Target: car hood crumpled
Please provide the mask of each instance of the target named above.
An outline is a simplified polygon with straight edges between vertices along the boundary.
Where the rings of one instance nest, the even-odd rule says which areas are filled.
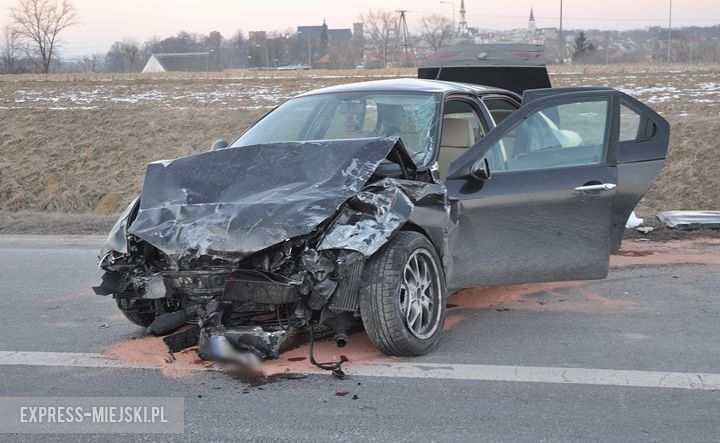
[[[210,256],[236,261],[290,238],[311,233],[319,224],[333,216],[342,204],[361,190],[398,141],[396,137],[385,138],[275,143],[211,151],[169,161],[155,162],[148,165],[138,212],[128,231],[174,258]]]

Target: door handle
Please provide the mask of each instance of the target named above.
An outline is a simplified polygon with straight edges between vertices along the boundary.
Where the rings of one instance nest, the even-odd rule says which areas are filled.
[[[614,189],[618,185],[611,183],[602,183],[604,184],[599,184],[580,186],[573,189],[576,191],[584,192],[587,191],[608,191]]]

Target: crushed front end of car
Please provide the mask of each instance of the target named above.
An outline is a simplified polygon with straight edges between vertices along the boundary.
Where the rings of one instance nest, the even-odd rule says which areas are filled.
[[[119,218],[101,252],[100,267],[105,271],[101,285],[94,288],[98,295],[112,295],[127,318],[157,335],[165,335],[187,324],[180,336],[167,341],[172,351],[198,344],[200,357],[207,359],[237,361],[277,358],[289,333],[322,325],[334,332],[338,345],[345,345],[348,327],[360,316],[358,297],[365,261],[383,246],[398,230],[411,229],[424,231],[442,256],[447,244],[449,210],[445,188],[427,171],[417,171],[398,137],[365,139],[277,143],[217,150],[148,165],[142,193]]]

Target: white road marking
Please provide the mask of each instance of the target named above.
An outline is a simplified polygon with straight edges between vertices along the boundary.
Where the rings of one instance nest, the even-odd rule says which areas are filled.
[[[356,367],[348,367],[347,373],[354,375],[382,377],[446,379],[462,380],[571,384],[619,386],[630,387],[671,388],[702,390],[720,390],[720,374],[669,372],[629,370],[549,367],[510,366],[462,364],[395,363],[384,365],[372,365]]]
[[[18,365],[41,366],[80,367],[105,368],[146,369],[158,369],[162,368],[162,364],[137,364],[119,361],[97,353],[77,353],[55,352],[38,352],[16,351],[0,351],[0,365]]]
[[[616,386],[623,387],[666,388],[697,390],[720,390],[720,374],[603,369],[548,367],[512,366],[464,364],[396,363],[355,366],[351,364],[346,365],[346,372],[350,375],[377,377],[491,381]],[[0,365],[14,365],[138,369],[162,369],[162,364],[137,364],[120,361],[95,353],[36,352],[16,351],[0,351]],[[196,370],[209,370],[199,365]],[[311,371],[312,375],[318,371]]]

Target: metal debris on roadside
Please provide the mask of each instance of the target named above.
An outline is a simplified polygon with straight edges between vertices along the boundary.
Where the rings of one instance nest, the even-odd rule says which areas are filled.
[[[313,332],[311,327],[308,333],[310,333],[309,356],[310,363],[319,368],[325,370],[331,371],[332,375],[336,378],[343,379],[347,376],[341,367],[342,365],[350,360],[344,355],[341,355],[339,360],[335,362],[330,362],[320,363],[315,360],[313,351],[314,349],[314,337]]]
[[[668,211],[657,214],[657,218],[671,228],[686,230],[709,229],[720,229],[720,211]]]

